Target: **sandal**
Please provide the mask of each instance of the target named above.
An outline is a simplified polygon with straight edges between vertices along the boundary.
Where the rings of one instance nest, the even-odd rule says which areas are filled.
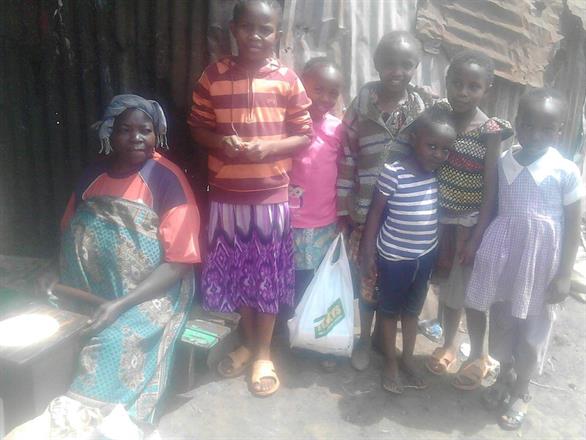
[[[427,369],[432,373],[436,375],[443,375],[451,371],[455,365],[457,360],[456,354],[451,354],[450,350],[443,347],[437,347],[433,352],[427,360],[425,364]]]
[[[337,360],[334,356],[329,355],[320,360],[320,365],[323,371],[327,373],[331,373],[335,371],[338,365]]]
[[[451,383],[455,388],[468,391],[477,389],[481,384],[483,379],[486,378],[491,369],[487,359],[482,358],[462,366]]]
[[[484,407],[489,411],[494,411],[504,406],[509,404],[511,396],[511,390],[516,380],[516,376],[512,373],[509,373],[506,378],[499,377],[495,383],[483,391],[481,397],[481,401]]]
[[[251,392],[258,397],[266,397],[275,393],[280,388],[280,382],[275,370],[273,362],[269,360],[258,360],[253,363],[251,381]],[[274,382],[273,386],[267,390],[259,390],[254,388],[254,385],[260,385],[262,379],[272,379]]]
[[[531,399],[529,393],[524,395],[515,397],[505,413],[500,416],[498,420],[498,423],[501,428],[509,431],[518,430],[522,425],[528,410],[528,404]]]
[[[243,374],[245,370],[249,367],[252,361],[252,353],[246,346],[242,345],[234,351],[230,353],[218,363],[217,368],[218,374],[225,378],[233,378]],[[228,366],[225,365],[229,362]]]
[[[482,403],[485,408],[489,411],[494,411],[500,408],[507,403],[510,399],[510,388],[506,384],[501,382],[497,382],[489,387],[482,393],[481,398]]]
[[[398,395],[403,394],[404,387],[403,387],[398,378],[398,375],[392,378],[384,374],[384,371],[382,374],[382,388],[390,393]]]

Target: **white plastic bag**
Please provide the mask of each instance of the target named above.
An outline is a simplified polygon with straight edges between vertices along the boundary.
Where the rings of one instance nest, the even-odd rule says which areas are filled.
[[[312,350],[322,353],[349,357],[352,353],[354,324],[353,289],[349,264],[344,240],[341,233],[333,242],[306,290],[300,303],[295,310],[295,316],[288,321],[291,347],[295,347]],[[338,258],[333,262],[338,245],[340,250]]]

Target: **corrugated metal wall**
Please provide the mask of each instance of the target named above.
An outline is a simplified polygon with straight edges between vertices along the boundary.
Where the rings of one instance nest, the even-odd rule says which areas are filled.
[[[208,48],[216,55],[226,52],[231,46],[225,30],[235,0],[0,0],[0,254],[41,255],[55,249],[58,242],[58,222],[73,184],[80,171],[96,155],[97,143],[90,125],[98,119],[101,111],[114,94],[130,92],[161,101],[169,117],[172,158],[186,169],[198,196],[203,200],[205,193],[205,155],[194,153],[185,122],[192,84],[208,61]],[[281,43],[281,58],[292,67],[300,67],[309,57],[328,54],[343,65],[347,81],[346,104],[363,82],[375,78],[370,55],[380,36],[393,29],[415,30],[416,2],[408,0],[285,0],[284,5],[284,37]],[[580,142],[582,105],[586,91],[586,50],[584,24],[564,6],[559,30],[563,37],[558,57],[549,65],[545,75],[546,82],[562,89],[570,98],[571,117],[565,129],[564,140],[568,153]],[[498,78],[484,106],[489,113],[512,119],[524,86]],[[441,49],[429,46],[415,82],[430,85],[441,94],[447,60]]]
[[[0,254],[40,255],[53,251],[58,243],[58,223],[73,184],[81,169],[94,157],[97,143],[90,125],[99,119],[101,111],[113,95],[121,93],[136,93],[161,102],[168,114],[170,122],[170,143],[174,147],[173,158],[190,172],[196,189],[202,186],[197,158],[192,149],[186,129],[185,118],[191,85],[207,62],[206,39],[208,0],[0,0]]]

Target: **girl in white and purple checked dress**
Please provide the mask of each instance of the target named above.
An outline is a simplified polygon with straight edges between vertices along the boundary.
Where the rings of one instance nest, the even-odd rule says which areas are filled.
[[[498,214],[487,230],[477,253],[472,274],[466,294],[466,306],[479,311],[490,311],[489,351],[491,355],[501,363],[501,372],[496,384],[484,393],[484,402],[491,408],[502,407],[503,412],[498,421],[503,429],[513,430],[520,427],[526,414],[529,400],[528,385],[537,364],[537,358],[551,326],[547,304],[561,302],[569,292],[570,278],[579,240],[580,202],[584,195],[584,189],[577,166],[565,158],[554,148],[563,122],[565,103],[560,94],[552,90],[537,89],[524,96],[520,101],[516,123],[517,138],[521,145],[501,155],[498,167],[499,193]]]

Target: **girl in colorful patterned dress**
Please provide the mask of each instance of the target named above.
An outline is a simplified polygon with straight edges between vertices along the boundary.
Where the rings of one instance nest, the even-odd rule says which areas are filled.
[[[295,268],[296,300],[300,299],[337,233],[336,192],[337,167],[341,152],[340,127],[342,121],[329,113],[335,106],[341,91],[343,80],[340,70],[324,57],[309,60],[302,73],[302,81],[312,104],[309,110],[313,121],[314,137],[311,145],[294,157],[289,190],[289,201],[295,248]],[[328,371],[335,367],[335,359],[329,357],[322,361],[322,366]]]
[[[502,429],[513,430],[521,428],[530,398],[528,389],[531,377],[536,368],[538,355],[551,327],[551,319],[547,305],[563,301],[569,293],[571,273],[580,239],[580,206],[585,193],[577,166],[561,156],[555,148],[562,125],[565,112],[565,101],[558,91],[538,89],[530,92],[521,98],[515,125],[520,148],[513,148],[501,157],[498,167],[498,214],[487,230],[478,251],[466,296],[466,306],[483,313],[490,309],[489,345],[491,354],[500,362],[500,374],[495,385],[486,390],[482,400],[494,409],[509,401],[498,421]]]
[[[440,375],[450,370],[457,359],[456,336],[464,303],[465,293],[472,268],[471,264],[484,232],[492,218],[494,205],[497,195],[497,161],[501,151],[501,141],[512,135],[511,125],[506,121],[494,117],[490,118],[477,107],[492,85],[494,68],[492,60],[484,54],[472,51],[464,51],[455,56],[449,67],[446,78],[447,98],[453,112],[458,133],[453,149],[448,160],[438,171],[440,194],[440,240],[438,261],[433,281],[437,285],[444,318],[444,345],[436,349],[426,363],[427,367],[432,373]],[[454,386],[464,389],[472,389],[477,387],[488,370],[488,358],[484,353],[485,314],[475,311],[467,313],[471,344],[471,353],[453,382]]]

